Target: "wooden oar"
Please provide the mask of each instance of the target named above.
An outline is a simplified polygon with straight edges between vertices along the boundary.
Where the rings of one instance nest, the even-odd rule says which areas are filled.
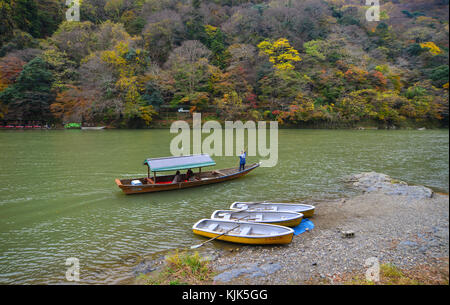
[[[238,225],[227,231],[202,243],[197,245],[191,246],[190,249],[195,249],[200,247],[207,243],[216,239],[226,234],[239,227],[242,223],[239,223]],[[250,216],[251,215],[247,215],[247,216],[240,218],[237,220],[241,220]]]

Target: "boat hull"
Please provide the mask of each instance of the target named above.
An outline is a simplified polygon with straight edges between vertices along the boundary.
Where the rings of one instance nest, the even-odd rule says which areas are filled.
[[[240,237],[238,236],[223,235],[217,238],[217,240],[220,240],[233,243],[245,244],[254,245],[260,245],[283,244],[288,244],[292,242],[293,234],[292,232],[291,234],[280,236],[271,237],[257,238]],[[193,229],[193,233],[204,237],[213,238],[221,234],[207,232],[199,230]]]
[[[103,126],[99,127],[81,127],[82,130],[102,130],[106,128]]]
[[[147,178],[142,178],[128,179],[124,180],[116,179],[115,181],[118,187],[127,195],[134,194],[147,193],[165,191],[175,190],[188,188],[223,182],[241,177],[247,174],[251,171],[258,167],[259,167],[259,162],[251,165],[243,171],[239,171],[238,169],[227,169],[215,171],[206,172],[200,175],[202,176],[201,180],[179,182],[177,183],[165,183],[161,184],[157,183],[151,184],[151,183],[139,185],[124,184],[124,181],[139,180],[145,182]],[[219,172],[222,171],[227,171],[231,174],[213,176],[213,172]]]
[[[259,224],[247,222],[240,222],[219,220],[207,219],[202,219],[194,225],[192,229],[194,234],[223,241],[235,243],[254,245],[289,244],[292,240],[294,231],[287,227],[269,224]],[[249,233],[242,233],[247,229]],[[211,229],[211,225],[216,227]]]

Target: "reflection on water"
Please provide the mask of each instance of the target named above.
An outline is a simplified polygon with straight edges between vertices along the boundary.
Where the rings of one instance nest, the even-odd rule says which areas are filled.
[[[175,191],[129,196],[124,195],[114,183],[114,178],[146,176],[146,167],[142,165],[145,158],[170,155],[169,144],[172,137],[167,130],[115,130],[93,131],[68,130],[64,131],[0,131],[0,283],[65,283],[66,258],[75,257],[80,259],[80,278],[83,283],[116,283],[133,276],[133,269],[139,257],[166,250],[190,246],[204,240],[192,234],[191,225],[201,218],[207,218],[216,209],[226,209],[234,201],[274,200],[283,201],[312,201],[351,195],[351,191],[342,182],[342,176],[363,171],[379,171],[414,184],[423,184],[448,193],[448,153],[449,137],[448,130],[406,131],[299,130],[279,130],[279,162],[275,168],[259,168],[245,177],[225,183]],[[239,161],[237,157],[215,157],[217,168],[236,166]],[[258,157],[248,157],[248,163],[259,161]]]

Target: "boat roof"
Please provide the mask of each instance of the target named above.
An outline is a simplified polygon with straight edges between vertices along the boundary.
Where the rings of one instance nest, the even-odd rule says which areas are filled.
[[[169,171],[203,167],[216,165],[215,161],[207,154],[200,154],[198,155],[180,156],[174,157],[152,158],[146,159],[144,163],[149,166],[152,172]]]

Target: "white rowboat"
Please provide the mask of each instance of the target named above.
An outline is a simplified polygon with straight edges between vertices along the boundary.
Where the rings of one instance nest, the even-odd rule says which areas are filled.
[[[81,127],[82,130],[101,130],[106,128],[103,126],[99,127]]]
[[[229,207],[234,210],[259,211],[263,211],[286,212],[293,212],[302,213],[304,218],[312,217],[315,211],[315,207],[311,205],[304,204],[290,203],[284,203],[262,202],[235,202]]]
[[[263,223],[281,225],[290,227],[294,227],[300,224],[304,214],[293,212],[283,212],[261,211],[234,210],[216,210],[211,214],[211,219],[224,220],[238,221],[240,220],[248,222]]]

